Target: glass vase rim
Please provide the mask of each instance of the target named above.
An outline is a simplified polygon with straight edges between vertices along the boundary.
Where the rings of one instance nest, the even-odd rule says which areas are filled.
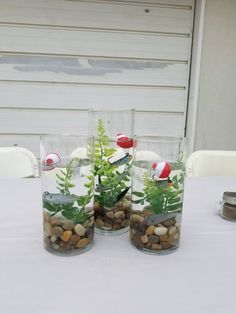
[[[42,134],[40,135],[40,139],[46,139],[61,138],[76,138],[84,140],[89,140],[94,141],[94,139],[95,137],[91,135],[80,134],[72,133],[49,133],[47,134]]]
[[[133,139],[138,142],[142,142],[159,143],[181,143],[187,137],[178,136],[160,135],[161,136],[149,135],[134,135]]]

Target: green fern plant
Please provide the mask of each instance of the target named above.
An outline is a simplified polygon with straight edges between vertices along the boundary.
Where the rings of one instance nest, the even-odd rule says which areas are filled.
[[[98,191],[95,195],[95,200],[103,207],[111,207],[125,195],[128,191],[129,187],[127,187],[125,182],[128,182],[130,179],[130,165],[127,163],[124,173],[120,173],[115,165],[111,165],[108,161],[107,158],[111,157],[117,150],[109,147],[110,142],[105,129],[103,122],[99,118],[97,129],[97,137],[95,145],[94,160],[94,175],[97,179],[98,183]]]
[[[132,195],[136,196],[136,199],[131,201],[135,204],[139,204],[144,205],[146,201],[149,205],[152,212],[156,214],[160,214],[164,213],[164,214],[181,211],[182,207],[182,195],[183,191],[182,186],[184,179],[184,173],[185,172],[181,171],[181,175],[178,177],[177,175],[173,176],[171,185],[168,180],[164,181],[155,181],[146,174],[144,176],[144,185],[143,192],[133,191]]]
[[[43,206],[50,212],[51,216],[60,213],[64,217],[77,223],[83,224],[88,220],[89,216],[86,210],[86,206],[91,200],[93,196],[94,182],[92,174],[86,178],[90,181],[84,185],[87,189],[87,194],[82,196],[77,197],[76,195],[70,193],[70,189],[76,186],[71,182],[75,167],[73,166],[80,163],[78,158],[73,158],[68,164],[64,170],[60,170],[60,174],[56,174],[57,178],[57,188],[61,194],[70,197],[68,198],[71,202],[64,204],[56,204],[52,202],[45,200],[43,202]]]

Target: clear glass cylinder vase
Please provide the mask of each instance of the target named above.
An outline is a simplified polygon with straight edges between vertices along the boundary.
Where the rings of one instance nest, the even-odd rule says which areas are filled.
[[[136,149],[133,163],[132,178],[132,205],[130,227],[130,239],[132,244],[137,248],[145,252],[155,254],[164,254],[172,252],[179,246],[180,237],[183,197],[183,188],[185,172],[184,154],[182,150],[182,139],[173,137],[135,137]]]
[[[129,227],[129,221],[131,205],[131,197],[130,193],[131,181],[131,168],[133,152],[133,140],[134,114],[134,110],[111,110],[101,111],[91,110],[90,115],[90,134],[95,137],[94,162],[95,192],[94,201],[95,222],[96,232],[101,234],[108,235],[120,234],[126,232]]]
[[[94,216],[93,203],[94,189],[93,166],[93,138],[76,135],[47,135],[41,137],[40,149],[41,157],[41,176],[44,234],[44,245],[47,250],[58,255],[70,255],[79,253],[85,251],[91,247],[93,243],[94,231]]]

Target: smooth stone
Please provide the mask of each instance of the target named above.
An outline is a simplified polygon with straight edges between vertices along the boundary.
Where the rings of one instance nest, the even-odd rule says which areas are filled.
[[[44,211],[43,214],[43,218],[45,222],[50,222],[50,218],[49,214]]]
[[[72,234],[71,238],[70,239],[70,243],[73,243],[71,244],[76,245],[80,239],[80,236],[76,235],[77,234]]]
[[[69,241],[72,235],[72,231],[64,231],[61,237],[60,237],[62,241],[67,242]]]
[[[175,219],[169,219],[161,223],[166,227],[169,227],[175,225],[176,222]]]
[[[50,223],[53,227],[54,226],[60,225],[60,220],[59,219],[54,217],[55,218],[51,218]]]
[[[148,242],[148,236],[146,235],[142,235],[144,236],[140,237],[141,242],[145,244],[146,243]]]
[[[69,231],[73,230],[74,227],[74,223],[71,221],[66,221],[63,225],[63,229]]]
[[[122,211],[117,211],[116,213],[115,211],[114,217],[117,219],[124,219],[125,217],[125,213]]]
[[[84,239],[80,239],[78,242],[76,246],[79,248],[81,248],[87,245],[90,241],[90,239],[88,238],[82,238]]]
[[[170,226],[168,230],[168,232],[170,235],[174,235],[177,231],[177,227],[175,226]]]
[[[63,233],[63,229],[61,227],[57,226],[56,226],[52,228],[52,234],[58,237],[61,237]]]
[[[159,237],[156,235],[150,235],[149,237],[149,241],[151,244],[155,244],[159,242]]]
[[[162,249],[162,245],[160,244],[152,244],[151,248],[155,250],[161,250]]]
[[[169,236],[167,233],[166,234],[160,235],[159,238],[160,242],[164,241],[162,242],[164,242],[168,240]]]
[[[168,243],[172,246],[174,246],[177,242],[177,241],[174,237],[174,235],[170,236],[168,239]]]
[[[147,228],[146,233],[146,235],[153,235],[154,234],[155,226],[151,225]]]
[[[75,233],[79,236],[83,236],[85,234],[86,230],[81,224],[76,224],[74,228]]]
[[[56,242],[57,238],[57,236],[56,235],[52,235],[50,238],[50,240],[52,243]]]
[[[159,227],[155,227],[154,232],[155,234],[159,236],[162,235],[166,234],[168,230],[166,227],[161,226]]]
[[[54,250],[58,250],[59,249],[59,245],[55,243],[54,244],[53,242],[52,247]]]
[[[129,221],[130,220],[126,219],[122,221],[121,225],[122,227],[126,227],[129,226]]]
[[[144,221],[144,217],[141,216],[136,214],[132,214],[131,216],[133,221],[136,222],[143,223]]]
[[[175,226],[179,229],[181,228],[181,223],[177,222],[176,224],[175,222]]]
[[[44,222],[44,232],[46,236],[51,236],[52,234],[52,227],[50,223],[46,222],[45,224]]]
[[[103,220],[99,218],[98,217],[95,221],[96,225],[100,226],[104,226],[104,224],[105,224]]]
[[[106,214],[107,217],[111,219],[115,218],[114,217],[114,212],[112,211],[107,211]]]
[[[168,243],[170,242],[160,242],[160,244],[161,244],[163,249],[168,249],[172,246]]]
[[[165,221],[169,219],[175,218],[177,214],[178,213],[171,213],[169,214],[157,214],[146,217],[145,218],[146,223],[149,225],[156,225],[161,222]]]

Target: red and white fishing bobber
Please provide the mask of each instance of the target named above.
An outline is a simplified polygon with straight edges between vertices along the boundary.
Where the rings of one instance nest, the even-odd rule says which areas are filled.
[[[117,136],[116,141],[117,139],[117,145],[122,148],[129,148],[133,147],[133,139],[128,138],[128,137],[121,133],[118,133]]]
[[[61,160],[58,154],[54,153],[49,153],[45,158],[42,163],[42,170],[47,171],[54,169],[59,163],[60,165]]]
[[[171,172],[171,168],[169,164],[168,163],[163,161],[158,161],[160,162],[154,162],[152,165],[152,169],[156,170],[155,171],[154,176],[153,174],[153,179],[156,180],[168,178]]]

